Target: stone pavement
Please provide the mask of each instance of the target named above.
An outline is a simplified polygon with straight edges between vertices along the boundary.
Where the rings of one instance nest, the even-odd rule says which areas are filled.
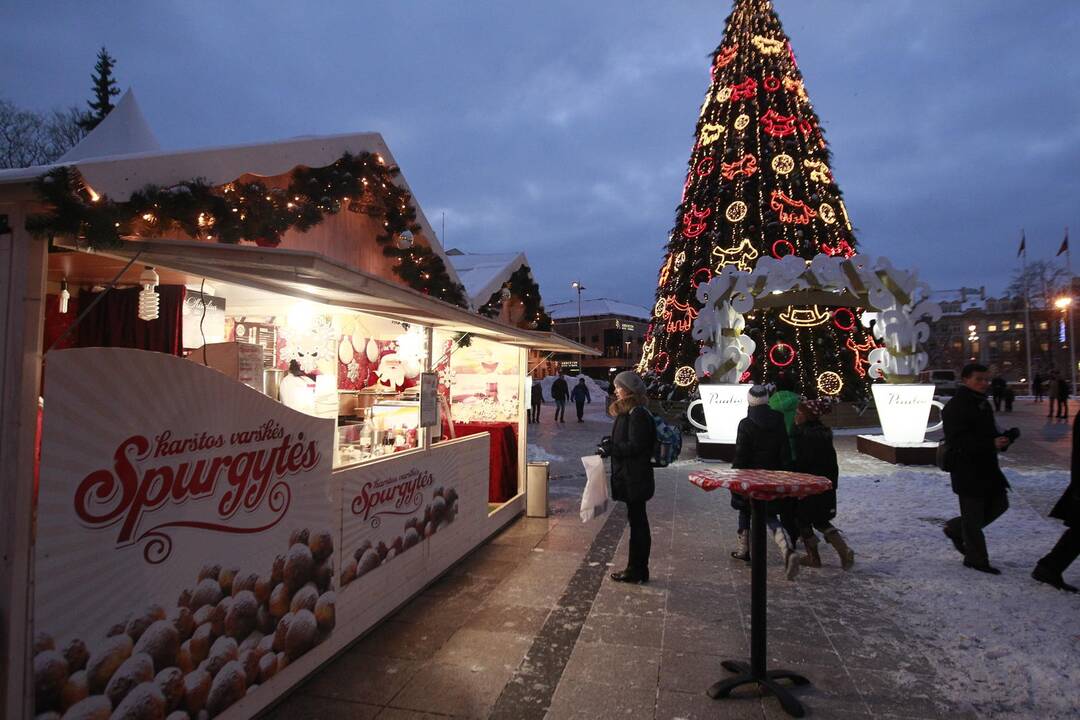
[[[268,715],[283,720],[314,718],[651,718],[784,718],[776,700],[743,688],[735,700],[712,701],[704,692],[713,681],[728,675],[720,661],[749,656],[749,566],[728,557],[737,519],[724,492],[705,493],[687,482],[687,473],[699,465],[688,461],[657,472],[657,496],[648,505],[653,535],[651,582],[643,587],[613,583],[607,575],[625,564],[627,534],[622,506],[585,525],[576,517],[583,482],[577,457],[589,451],[611,422],[594,413],[585,423],[535,427],[529,439],[563,458],[553,462],[552,518],[521,518],[327,666]],[[949,704],[938,691],[941,663],[928,661],[929,648],[903,631],[903,609],[875,590],[872,570],[841,571],[830,548],[823,546],[824,568],[804,571],[795,583],[784,580],[778,552],[769,548],[769,666],[787,666],[808,676],[814,685],[796,690],[812,718],[963,718],[975,716]],[[1061,465],[1068,456],[1067,423],[1045,423],[1037,408],[1021,405],[1014,415],[1026,442],[1017,446],[1006,462]],[[842,466],[853,454],[854,437],[838,438]],[[683,456],[694,456],[689,442]],[[893,470],[881,463],[883,476]]]

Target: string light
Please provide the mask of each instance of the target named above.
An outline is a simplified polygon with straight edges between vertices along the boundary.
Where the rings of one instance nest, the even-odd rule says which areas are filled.
[[[825,371],[817,376],[817,387],[820,392],[826,395],[831,396],[839,395],[843,387],[843,382],[840,375],[832,371]]]
[[[735,201],[730,203],[725,212],[726,219],[733,223],[739,222],[745,218],[748,210],[746,203],[742,201]]]
[[[830,317],[828,313],[820,310],[816,304],[807,308],[797,308],[793,306],[789,306],[779,315],[780,319],[786,323],[795,327],[815,327],[826,323]]]

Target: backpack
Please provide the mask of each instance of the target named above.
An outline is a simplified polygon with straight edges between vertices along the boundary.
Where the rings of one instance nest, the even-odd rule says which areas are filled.
[[[652,467],[665,467],[678,458],[681,452],[682,440],[681,431],[667,422],[662,417],[649,413],[655,425],[656,438],[651,459]]]

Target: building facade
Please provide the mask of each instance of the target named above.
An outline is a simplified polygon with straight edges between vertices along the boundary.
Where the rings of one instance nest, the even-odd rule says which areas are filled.
[[[612,373],[635,367],[640,358],[650,314],[648,308],[605,298],[581,300],[580,309],[577,300],[546,305],[553,322],[553,331],[600,351],[602,356],[581,358],[571,355],[563,355],[558,358],[562,371],[572,373],[580,371],[596,379],[609,380]]]
[[[929,357],[927,369],[959,369],[968,362],[981,362],[1012,382],[1027,382],[1027,342],[1031,339],[1031,373],[1045,375],[1054,369],[1068,375],[1070,366],[1070,332],[1068,311],[1054,307],[1046,307],[1046,302],[1032,298],[1031,305],[1026,315],[1023,298],[1005,297],[997,298],[986,296],[985,287],[941,291],[934,293],[933,298],[942,308],[942,317],[932,324],[927,350]]]

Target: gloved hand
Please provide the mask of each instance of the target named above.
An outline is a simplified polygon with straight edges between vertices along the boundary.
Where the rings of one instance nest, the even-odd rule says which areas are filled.
[[[605,458],[610,456],[611,446],[611,436],[604,436],[600,442],[596,449],[596,453],[602,457]]]

